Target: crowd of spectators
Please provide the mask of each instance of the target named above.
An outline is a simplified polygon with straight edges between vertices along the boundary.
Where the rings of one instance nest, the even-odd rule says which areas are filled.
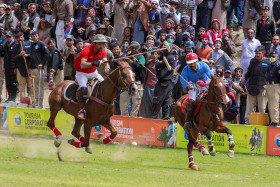
[[[33,102],[33,106],[43,108],[44,99],[44,84],[47,79],[48,87],[52,88],[64,80],[75,80],[74,61],[84,47],[92,43],[95,34],[103,34],[108,42],[106,50],[108,60],[148,51],[153,52],[143,55],[136,56],[131,65],[136,76],[136,82],[139,89],[136,95],[130,97],[126,92],[122,92],[115,100],[115,115],[137,116],[149,118],[168,119],[172,116],[172,104],[184,94],[179,78],[173,71],[169,71],[162,61],[164,53],[151,51],[162,47],[165,42],[172,44],[172,53],[167,56],[168,63],[180,74],[186,65],[186,55],[192,52],[196,53],[200,60],[209,66],[212,74],[219,76],[223,76],[228,87],[227,91],[229,96],[233,101],[231,109],[225,112],[226,120],[233,123],[249,124],[249,117],[252,111],[269,112],[270,116],[271,126],[276,126],[279,122],[280,72],[280,63],[278,59],[280,54],[279,38],[280,30],[280,0],[155,0],[36,0],[15,0],[11,1],[1,0],[0,5],[0,100],[4,99],[3,88],[8,96],[8,101],[15,101],[17,97],[22,103],[28,95]],[[239,62],[236,57],[237,51],[232,35],[233,31],[243,33],[245,38],[242,44],[242,55]],[[99,73],[104,77],[118,67],[114,60],[110,65],[110,69],[98,68]],[[233,89],[238,84],[245,92],[238,92]]]

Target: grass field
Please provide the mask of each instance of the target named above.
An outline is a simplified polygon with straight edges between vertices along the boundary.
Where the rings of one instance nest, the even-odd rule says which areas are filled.
[[[0,134],[0,186],[96,186],[183,186],[280,186],[280,157],[275,157],[255,155],[235,154],[235,158],[229,159],[225,153],[218,153],[215,157],[207,156],[203,156],[198,151],[194,151],[194,159],[201,171],[191,171],[188,167],[187,150],[183,149],[151,148],[142,146],[134,147],[127,145],[104,145],[97,142],[92,143],[93,151],[92,155],[85,153],[84,149],[77,149],[70,146],[64,141],[61,146],[60,151],[62,157],[64,161],[60,162],[57,157],[57,150],[53,145],[53,140],[38,138],[16,137]]]

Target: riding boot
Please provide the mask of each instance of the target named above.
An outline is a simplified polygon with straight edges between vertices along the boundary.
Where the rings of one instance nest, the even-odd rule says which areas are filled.
[[[81,103],[80,101],[79,105],[79,109],[78,116],[76,116],[80,119],[84,120],[86,117],[86,112],[84,108],[85,107],[85,103]]]
[[[189,133],[190,131],[191,125],[191,121],[194,114],[195,101],[191,99],[190,99],[187,104],[186,107],[186,118],[184,128],[185,132]]]
[[[85,120],[86,116],[86,112],[84,108],[85,106],[86,98],[83,96],[87,95],[87,88],[85,87],[81,87],[80,90],[78,99],[79,103],[79,109],[78,116],[76,116],[80,119]]]

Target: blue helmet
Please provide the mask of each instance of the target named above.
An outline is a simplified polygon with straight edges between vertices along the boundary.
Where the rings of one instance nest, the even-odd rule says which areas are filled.
[[[193,41],[188,41],[185,46],[187,48],[193,48],[194,50],[195,46]]]

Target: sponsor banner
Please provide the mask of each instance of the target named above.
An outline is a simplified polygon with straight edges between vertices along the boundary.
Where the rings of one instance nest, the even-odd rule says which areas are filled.
[[[47,122],[50,116],[50,111],[48,110],[33,109],[19,108],[13,108],[9,107],[8,110],[8,127],[10,132],[21,133],[39,134],[42,135],[53,135],[53,133],[47,126]],[[67,136],[71,136],[72,125],[74,117],[70,115],[63,111],[60,111],[57,116],[55,120],[55,126],[60,130],[63,135]]]
[[[176,144],[176,148],[187,148],[188,140],[188,138],[182,127],[178,122],[177,125],[177,131]]]
[[[280,128],[278,127],[267,127],[267,155],[269,155],[280,156]]]
[[[234,143],[235,143],[235,152],[244,153],[249,153],[266,154],[266,142],[267,128],[263,126],[236,125],[227,125],[228,128],[232,131]],[[227,152],[229,147],[228,137],[226,133],[222,133],[210,132],[212,133],[212,137],[214,148],[215,146],[216,151],[223,151]],[[181,148],[186,148],[188,141],[186,140],[187,136],[184,132],[183,128],[179,125],[178,124],[177,132],[177,136],[176,147]],[[197,141],[201,144],[207,147],[208,143],[208,139],[203,135],[199,135]]]
[[[113,141],[119,142],[123,142],[128,143],[137,142],[137,144],[156,146],[160,146],[162,147],[167,145],[167,143],[171,137],[168,133],[168,125],[167,121],[141,118],[137,118],[120,116],[112,116],[110,120],[112,124],[117,131],[118,132],[117,137]],[[107,129],[102,126],[96,126],[92,128],[91,137],[93,139],[99,139],[100,135],[108,136],[112,133]]]

